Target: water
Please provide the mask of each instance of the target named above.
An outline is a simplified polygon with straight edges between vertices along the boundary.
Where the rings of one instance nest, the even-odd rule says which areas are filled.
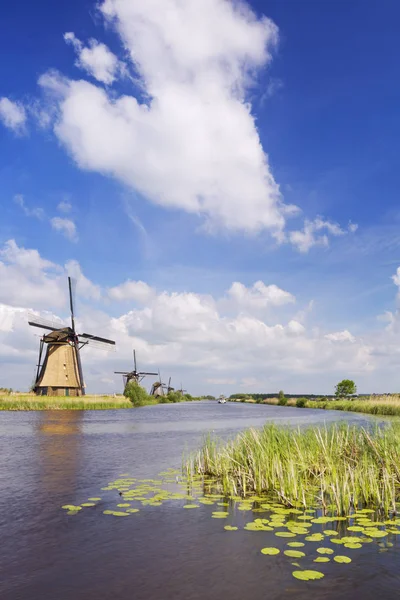
[[[197,448],[206,432],[213,430],[223,438],[249,426],[261,426],[268,421],[284,424],[322,424],[326,422],[344,421],[364,425],[374,419],[361,415],[328,411],[239,404],[187,403],[174,405],[161,405],[132,410],[80,412],[76,411],[4,412],[0,414],[0,566],[2,573],[0,584],[0,600],[167,600],[221,600],[309,598],[310,592],[318,599],[375,599],[378,593],[386,599],[398,598],[400,578],[397,565],[400,557],[397,545],[385,552],[375,543],[350,551],[353,562],[348,565],[333,565],[323,580],[308,583],[296,581],[291,574],[293,568],[286,556],[266,557],[259,554],[262,545],[279,545],[269,534],[241,531],[229,533],[222,528],[226,522],[209,518],[213,507],[205,506],[195,510],[182,510],[180,503],[166,503],[159,507],[145,507],[129,518],[106,517],[102,513],[110,504],[101,488],[124,472],[142,478],[151,478],[167,468],[180,466],[183,452]],[[89,496],[104,496],[100,505],[69,518],[60,508],[63,504],[84,502]],[[250,520],[249,513],[244,513],[244,520]],[[285,539],[278,542],[283,548]]]

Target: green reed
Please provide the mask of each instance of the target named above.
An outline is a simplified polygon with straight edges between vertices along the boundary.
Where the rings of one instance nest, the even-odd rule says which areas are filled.
[[[206,439],[200,451],[186,462],[186,471],[216,477],[227,495],[270,494],[289,506],[310,507],[321,506],[325,511],[334,510],[343,515],[352,508],[369,507],[388,513],[396,510],[396,503],[400,498],[400,425],[395,424],[383,429],[376,428],[372,431],[346,425],[327,428],[310,428],[303,430],[296,430],[269,425],[260,430],[251,429],[240,434],[232,441],[224,443],[210,437]]]

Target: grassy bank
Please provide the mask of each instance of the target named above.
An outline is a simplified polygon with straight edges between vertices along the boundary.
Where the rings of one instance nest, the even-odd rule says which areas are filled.
[[[328,428],[312,428],[300,431],[269,425],[260,430],[249,430],[239,435],[232,442],[222,443],[208,438],[199,452],[187,462],[188,472],[214,477],[222,484],[225,493],[232,496],[252,494],[270,494],[286,505],[300,507],[322,506],[325,510],[333,509],[342,514],[352,508],[369,507],[387,512],[396,511],[396,503],[400,498],[400,426],[395,425],[369,432],[361,428],[346,426]]]
[[[88,396],[75,398],[69,397],[53,396],[19,395],[0,396],[0,410],[17,411],[42,410],[98,410],[111,409],[132,408],[132,403],[124,397],[96,396]]]
[[[400,416],[400,395],[392,395],[388,396],[372,396],[349,400],[343,399],[324,399],[310,400],[306,398],[285,398],[285,403],[281,404],[278,398],[264,398],[258,403],[263,404],[289,406],[303,408],[313,408],[318,409],[347,411],[386,416]],[[250,398],[239,401],[247,403],[255,403],[253,399]]]

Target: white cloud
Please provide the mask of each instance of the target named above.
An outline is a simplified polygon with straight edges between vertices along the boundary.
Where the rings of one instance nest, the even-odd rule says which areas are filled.
[[[18,134],[24,132],[26,120],[26,113],[25,109],[22,104],[12,101],[5,97],[1,97],[0,100],[0,120],[3,124],[6,127]]]
[[[116,317],[94,308],[92,302],[80,302],[78,310],[79,328],[117,341],[116,355],[108,355],[86,347],[83,356],[85,377],[91,391],[119,391],[121,382],[113,376],[113,370],[121,370],[127,361],[131,362],[132,348],[136,348],[140,366],[152,371],[160,367],[165,378],[171,376],[193,393],[234,393],[234,386],[268,392],[284,388],[291,382],[292,391],[316,391],[317,382],[322,382],[325,393],[333,389],[334,383],[345,376],[362,380],[373,375],[375,382],[386,382],[386,371],[397,377],[399,315],[391,313],[390,320],[393,328],[361,337],[352,335],[347,329],[339,331],[324,331],[299,322],[296,314],[267,323],[260,317],[243,313],[241,304],[225,312],[219,298],[192,292],[157,291],[144,282],[139,286],[125,286],[126,282],[114,288],[129,294],[129,298],[142,303],[143,307],[119,314],[117,305],[110,306],[110,290],[103,290],[85,276],[76,261],[68,261],[64,268],[41,256],[37,250],[21,248],[12,239],[0,249],[0,279],[8,284],[0,287],[0,355],[2,363],[7,360],[7,369],[1,369],[0,384],[27,388],[31,382],[37,351],[37,338],[27,324],[27,314],[30,309],[53,311],[60,317],[68,314],[67,273],[76,279],[76,298],[102,302]],[[289,302],[285,310],[298,309]],[[384,369],[385,377],[378,375]]]
[[[277,27],[267,18],[258,19],[245,4],[230,3],[224,0],[207,0],[207,5],[196,0],[164,2],[160,0],[146,3],[139,0],[118,0],[104,2],[100,9],[113,25],[139,74],[147,103],[140,104],[133,96],[109,96],[106,91],[86,81],[72,81],[50,73],[40,79],[41,85],[52,94],[59,112],[54,131],[80,167],[110,175],[127,184],[155,203],[168,208],[178,208],[204,217],[209,229],[222,228],[253,233],[266,229],[276,233],[284,227],[285,215],[280,192],[269,167],[267,155],[263,152],[251,108],[246,102],[246,93],[258,70],[269,64],[277,38]],[[76,46],[76,37],[70,39]]]
[[[289,232],[289,240],[301,253],[306,253],[314,246],[329,246],[329,240],[327,234],[320,235],[316,235],[319,231],[324,230],[334,236],[341,236],[347,233],[353,233],[357,230],[358,225],[350,223],[347,231],[343,229],[336,223],[324,220],[320,217],[318,217],[312,221],[307,219],[305,220],[303,230],[293,231]]]
[[[58,211],[63,213],[67,213],[71,212],[72,208],[72,205],[67,201],[62,201],[58,204],[57,209]]]
[[[108,294],[111,299],[117,301],[122,301],[133,300],[142,303],[146,303],[154,295],[154,290],[147,284],[142,281],[135,281],[127,280],[127,281],[108,290]]]
[[[23,194],[16,194],[14,197],[14,203],[20,206],[26,216],[38,218],[39,220],[43,220],[45,217],[45,213],[43,209],[39,207],[34,208],[30,210],[26,205]]]
[[[348,342],[353,343],[356,341],[354,336],[347,330],[343,330],[343,331],[336,332],[329,334],[325,335],[325,338],[333,342]]]
[[[53,217],[50,221],[51,225],[53,229],[62,233],[65,237],[71,241],[77,241],[78,237],[75,223],[70,219],[58,217]]]
[[[289,303],[295,302],[295,297],[291,294],[281,289],[274,284],[266,286],[263,281],[256,281],[251,288],[248,288],[240,282],[234,282],[228,291],[228,295],[240,306],[244,308],[265,308],[269,306],[280,306]]]
[[[398,267],[395,274],[392,277],[392,279],[394,283],[397,287],[400,287],[400,267]]]
[[[101,43],[94,39],[89,39],[89,46],[84,46],[80,40],[75,36],[73,32],[64,33],[64,40],[72,45],[78,56],[76,65],[84,70],[98,81],[108,85],[112,84],[121,70],[123,66],[115,55],[109,49],[105,44]]]

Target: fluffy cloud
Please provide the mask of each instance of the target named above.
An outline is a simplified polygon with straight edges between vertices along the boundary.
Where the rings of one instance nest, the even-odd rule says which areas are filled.
[[[121,70],[122,66],[117,57],[109,50],[107,46],[94,39],[89,40],[89,46],[84,46],[80,40],[75,36],[73,32],[67,32],[64,36],[65,41],[73,46],[77,55],[76,66],[80,67],[97,80],[107,85],[112,84]]]
[[[36,250],[21,248],[11,240],[0,251],[0,277],[8,284],[0,289],[0,357],[10,365],[10,370],[2,370],[0,385],[22,386],[21,373],[25,376],[24,388],[30,385],[38,340],[27,324],[28,311],[44,309],[55,311],[43,314],[46,318],[65,317],[68,313],[65,276],[69,272],[77,281],[76,296],[100,304],[80,303],[78,327],[117,341],[116,353],[109,355],[95,348],[86,348],[83,356],[85,375],[89,388],[94,391],[119,390],[119,381],[112,373],[131,364],[132,348],[136,348],[140,365],[151,370],[161,369],[165,376],[172,374],[176,385],[181,381],[191,392],[234,392],[234,387],[274,391],[288,385],[297,390],[307,382],[306,389],[315,391],[315,381],[322,382],[322,391],[329,391],[341,376],[366,378],[379,369],[390,369],[397,373],[399,316],[391,313],[392,328],[363,337],[354,336],[347,330],[329,332],[306,326],[294,315],[284,320],[275,318],[275,322],[267,323],[259,315],[259,304],[269,307],[269,319],[273,321],[273,305],[268,304],[270,296],[264,293],[258,298],[257,290],[265,291],[272,287],[258,282],[256,286],[237,288],[256,295],[256,303],[247,302],[245,313],[239,304],[225,312],[219,298],[192,292],[157,291],[144,282],[129,281],[108,290],[103,290],[84,275],[78,263],[70,261],[63,267],[55,264],[40,255]],[[116,304],[111,309],[115,316],[110,316],[105,309],[110,310],[110,300],[130,300],[143,305],[118,315]],[[286,310],[290,310],[293,296],[282,290],[273,296],[276,309],[281,301],[287,302]],[[107,300],[101,309],[101,298]]]
[[[306,253],[314,246],[329,246],[328,232],[329,233],[334,236],[342,236],[349,232],[353,233],[357,230],[358,226],[355,224],[350,223],[348,227],[347,231],[343,229],[336,223],[324,220],[320,217],[318,217],[312,221],[305,219],[303,230],[293,231],[289,232],[289,240],[301,253]],[[320,235],[317,233],[323,230],[328,233]]]
[[[45,218],[45,214],[43,209],[39,207],[36,207],[32,209],[28,208],[26,205],[24,197],[22,194],[16,194],[14,197],[14,201],[22,210],[26,216],[38,218],[39,220],[43,220]]]
[[[142,281],[133,281],[129,280],[108,290],[108,294],[111,299],[117,301],[125,301],[132,300],[141,303],[146,303],[153,295],[154,291],[149,285]]]
[[[54,132],[81,167],[111,175],[132,187],[153,202],[167,208],[177,208],[205,217],[206,226],[253,233],[265,229],[278,233],[284,226],[285,214],[280,192],[269,167],[268,157],[263,151],[250,107],[246,102],[246,91],[252,83],[254,74],[269,63],[277,38],[277,27],[267,18],[258,19],[246,5],[219,0],[207,0],[206,5],[195,0],[144,3],[139,0],[104,1],[100,11],[112,24],[128,52],[146,99],[143,104],[131,96],[116,96],[86,81],[71,81],[53,73],[41,77],[40,83],[52,96],[58,111]],[[76,45],[76,38],[69,37]]]
[[[272,284],[267,286],[262,281],[258,281],[250,288],[248,288],[239,282],[234,282],[228,292],[228,295],[240,306],[244,308],[265,308],[269,306],[280,306],[289,303],[295,302],[295,297],[289,293]]]
[[[72,205],[67,201],[62,201],[57,205],[57,209],[59,212],[66,213],[67,213],[71,212],[72,209]]]
[[[3,124],[5,126],[10,129],[15,133],[19,134],[24,132],[26,120],[26,113],[25,109],[22,104],[12,101],[5,97],[1,97],[0,100],[0,120]]]
[[[77,230],[75,223],[71,219],[58,217],[53,217],[50,221],[51,225],[53,229],[60,232],[68,239],[75,242],[78,240]]]

